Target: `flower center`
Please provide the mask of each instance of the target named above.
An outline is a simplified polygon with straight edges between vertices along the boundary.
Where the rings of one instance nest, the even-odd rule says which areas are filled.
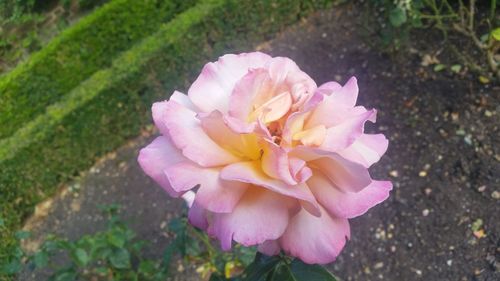
[[[283,128],[279,121],[275,121],[268,124],[267,127],[273,139],[274,143],[275,143],[278,145],[280,145],[282,138],[282,134]]]

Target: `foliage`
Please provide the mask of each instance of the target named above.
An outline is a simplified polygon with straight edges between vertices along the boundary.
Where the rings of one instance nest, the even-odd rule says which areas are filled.
[[[0,74],[6,72],[29,54],[41,49],[44,41],[48,38],[52,37],[66,27],[68,21],[73,21],[81,14],[100,5],[109,0],[19,0],[0,0]]]
[[[322,266],[318,265],[310,265],[304,263],[298,259],[292,259],[282,254],[275,256],[266,256],[260,253],[257,253],[254,260],[245,270],[242,274],[232,277],[223,276],[216,273],[212,274],[210,281],[336,281],[338,279]]]
[[[33,9],[35,5],[36,0],[0,0],[0,19],[2,19],[2,22],[6,20],[14,20],[19,19],[26,15],[31,14]]]
[[[7,264],[0,268],[0,274],[11,275],[18,273],[25,267],[29,270],[40,269],[49,269],[51,273],[49,280],[139,280],[164,280],[171,274],[171,265],[174,254],[178,253],[188,265],[193,263],[200,264],[200,273],[208,276],[213,273],[221,273],[230,265],[243,268],[250,264],[256,250],[236,246],[232,252],[221,253],[214,248],[205,233],[194,228],[188,223],[185,215],[180,218],[173,219],[168,225],[169,234],[173,236],[173,241],[164,249],[161,259],[153,259],[144,257],[144,250],[148,245],[148,241],[137,239],[136,233],[121,220],[118,214],[119,206],[114,204],[101,207],[108,214],[108,225],[106,230],[89,235],[85,235],[74,241],[49,235],[37,251],[31,254],[26,253],[19,247],[15,249],[16,254]],[[23,240],[30,237],[30,232],[20,231],[16,233],[17,240]],[[57,257],[67,257],[63,263],[58,262]]]
[[[122,52],[128,49],[143,38],[155,32],[161,24],[167,22],[177,14],[195,4],[196,0],[150,0],[146,1],[124,0],[115,0],[104,6],[65,31],[51,42],[42,50],[4,76],[0,78],[0,139],[10,136],[18,128],[44,111],[46,106],[61,99],[68,92],[101,68],[109,67],[113,60]]]
[[[8,263],[0,267],[0,275],[9,276],[17,274],[24,268],[30,271],[37,269],[48,269],[51,275],[48,281],[77,280],[111,280],[115,281],[126,280],[163,281],[171,274],[172,259],[177,252],[187,267],[194,264],[198,265],[197,271],[205,281],[208,277],[212,281],[333,281],[337,280],[330,272],[318,265],[307,265],[297,259],[293,260],[283,255],[269,257],[256,252],[255,248],[247,248],[236,244],[231,252],[222,252],[212,245],[212,241],[204,232],[193,227],[188,223],[185,213],[180,218],[176,218],[169,222],[168,230],[173,239],[164,250],[161,259],[144,258],[144,250],[149,245],[147,241],[137,239],[136,233],[121,220],[118,214],[119,206],[115,204],[101,207],[108,216],[107,228],[103,231],[89,235],[85,235],[74,241],[49,235],[39,249],[33,253],[29,254],[25,252],[18,246],[15,250],[15,254]],[[30,238],[30,232],[20,231],[15,234],[18,241]],[[61,263],[59,257],[66,257],[65,262]]]
[[[472,69],[482,73],[489,71],[498,78],[500,78],[500,61],[494,56],[500,49],[500,36],[495,36],[500,30],[500,22],[495,13],[498,5],[497,0],[490,0],[486,8],[473,0],[466,1],[430,0],[375,0],[376,7],[384,11],[387,24],[383,24],[381,35],[384,43],[398,49],[404,41],[408,40],[409,31],[418,28],[435,28],[441,31],[444,39],[448,38],[449,34],[453,34],[471,42],[484,54],[484,63],[477,63],[464,52],[453,46],[452,48],[461,60]],[[480,65],[487,64],[486,68]]]
[[[225,52],[246,50],[254,44],[270,38],[278,31],[318,8],[329,4],[329,0],[271,1],[205,0],[161,27],[157,32],[114,59],[109,68],[101,69],[65,95],[61,96],[59,101],[47,107],[44,112],[26,124],[10,137],[0,141],[0,194],[0,210],[6,226],[0,230],[0,263],[9,257],[12,248],[16,243],[13,237],[13,230],[19,227],[23,219],[32,212],[34,205],[54,193],[59,183],[68,181],[80,171],[86,169],[101,155],[116,148],[131,137],[139,134],[141,128],[150,122],[150,105],[153,100],[164,98],[175,89],[183,88],[186,82],[192,80],[195,71],[201,69],[201,64]],[[53,65],[39,65],[45,72],[56,71]]]

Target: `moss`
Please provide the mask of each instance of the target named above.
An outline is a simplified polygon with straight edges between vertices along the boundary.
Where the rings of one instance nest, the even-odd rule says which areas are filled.
[[[146,36],[155,32],[162,23],[166,23],[177,14],[194,5],[197,0],[114,0],[107,4],[62,33],[41,50],[11,72],[0,78],[0,139],[10,136],[18,128],[44,111],[46,106],[56,101],[96,71],[100,69],[109,67],[114,58],[121,52],[126,50]]]
[[[109,68],[98,71],[55,103],[46,108],[46,112],[27,124],[10,137],[0,141],[0,194],[0,211],[9,227],[0,230],[0,261],[15,243],[12,237],[12,230],[18,228],[25,217],[31,213],[35,204],[54,193],[58,184],[69,180],[80,171],[89,168],[97,157],[115,149],[131,137],[138,135],[140,128],[151,122],[150,107],[154,100],[165,99],[176,89],[184,89],[199,71],[203,63],[227,52],[248,51],[257,43],[270,39],[278,31],[295,22],[312,11],[328,4],[328,0],[265,1],[205,0],[162,26],[159,30],[116,58]]]

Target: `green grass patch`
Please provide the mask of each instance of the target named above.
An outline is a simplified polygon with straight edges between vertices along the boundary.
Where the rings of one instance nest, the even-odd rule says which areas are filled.
[[[198,0],[114,0],[100,8],[71,27],[66,30],[33,56],[10,72],[0,78],[0,139],[8,137],[20,127],[44,111],[46,106],[56,101],[96,71],[100,69],[109,67],[118,54],[128,49],[143,38],[157,31],[161,24],[169,21],[177,14],[194,5]]]
[[[318,8],[325,7],[331,1],[325,0],[267,1],[205,0],[161,27],[158,31],[116,58],[109,68],[98,71],[55,103],[47,107],[45,113],[39,115],[9,138],[0,141],[0,195],[0,212],[5,225],[0,231],[0,262],[10,257],[9,252],[15,244],[12,233],[32,211],[36,203],[52,195],[60,183],[70,180],[82,170],[89,168],[99,156],[115,149],[131,137],[136,136],[144,125],[151,123],[150,108],[153,101],[167,98],[174,89],[185,89],[201,69],[203,64],[228,51],[250,51],[255,44],[272,38],[274,34]]]

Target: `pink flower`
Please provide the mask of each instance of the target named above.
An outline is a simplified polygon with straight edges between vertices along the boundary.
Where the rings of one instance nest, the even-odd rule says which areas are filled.
[[[363,128],[366,121],[375,122],[376,111],[355,105],[358,93],[357,80],[353,77],[343,86],[333,81],[319,86],[289,58],[274,57],[258,52],[235,55],[225,55],[216,62],[206,64],[200,75],[190,88],[187,96],[175,91],[169,100],[155,103],[152,108],[154,122],[162,134],[141,151],[138,160],[144,171],[174,197],[184,196],[189,202],[189,219],[192,224],[204,230],[219,240],[224,251],[230,249],[233,240],[246,246],[257,245],[260,252],[270,255],[277,254],[281,250],[306,262],[323,264],[331,262],[338,256],[350,235],[348,219],[356,217],[387,198],[392,187],[391,182],[372,180],[367,169],[379,160],[387,149],[388,141],[383,134],[365,134]]]

